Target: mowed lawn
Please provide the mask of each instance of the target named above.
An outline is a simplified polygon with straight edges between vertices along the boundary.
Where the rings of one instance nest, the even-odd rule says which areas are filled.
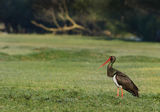
[[[113,112],[160,112],[160,43],[138,42],[133,42],[117,40],[106,40],[101,37],[93,37],[79,36],[71,35],[73,36],[61,35],[38,35],[34,34],[30,35],[10,35],[0,34],[0,112]],[[135,83],[139,88],[140,97],[136,98],[127,92],[124,92],[124,98],[116,97],[116,87],[111,78],[107,77],[106,72],[106,67],[98,68],[111,55],[113,55],[117,57],[114,67],[128,75]]]

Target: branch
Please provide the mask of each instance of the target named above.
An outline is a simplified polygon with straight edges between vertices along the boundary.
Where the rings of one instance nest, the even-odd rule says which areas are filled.
[[[84,27],[79,25],[70,17],[68,12],[68,8],[66,4],[66,0],[62,0],[65,1],[63,3],[64,7],[64,11],[63,12],[66,17],[67,20],[71,22],[73,26],[77,27],[84,30],[85,28]]]
[[[51,28],[44,25],[36,22],[37,21],[31,21],[33,25],[34,24],[36,26],[41,28],[47,31],[54,32],[56,32],[63,31],[61,32],[68,31],[75,29],[79,29],[84,30],[86,29],[82,26],[76,23],[69,15],[68,9],[66,4],[66,0],[63,0],[63,3],[61,4],[59,4],[60,13],[59,17],[61,18],[64,23],[64,25],[62,28],[57,21],[57,19],[55,15],[54,9],[52,7],[49,11],[50,15],[52,18],[53,22],[56,26],[58,28]],[[67,20],[72,24],[69,26],[65,25],[65,20]]]
[[[66,0],[63,0],[64,10],[67,15],[70,14],[68,12],[68,8],[66,4]]]
[[[60,28],[60,26],[57,21],[55,15],[55,13],[53,9],[51,9],[52,11],[51,12],[51,16],[53,20],[53,22],[56,26],[56,27]]]
[[[71,26],[66,26],[57,28],[53,28],[47,27],[45,25],[38,23],[35,21],[31,21],[33,25],[34,24],[36,26],[41,28],[47,31],[53,32],[64,31],[69,31],[75,29],[79,29],[83,30],[86,29],[82,26],[76,24]]]

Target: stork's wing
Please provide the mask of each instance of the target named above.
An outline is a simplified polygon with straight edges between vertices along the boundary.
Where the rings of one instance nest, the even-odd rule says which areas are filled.
[[[138,88],[137,87],[131,79],[126,75],[120,72],[115,73],[117,74],[117,77],[116,77],[118,84],[122,86],[122,88],[131,93],[135,96],[138,96]]]

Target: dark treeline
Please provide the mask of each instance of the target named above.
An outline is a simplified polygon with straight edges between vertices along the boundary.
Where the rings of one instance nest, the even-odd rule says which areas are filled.
[[[10,33],[44,33],[48,32],[57,33],[77,34],[92,35],[106,35],[112,37],[121,37],[132,34],[143,39],[147,41],[160,41],[160,6],[159,8],[160,0],[0,0],[0,23],[4,24],[5,27],[4,31]]]

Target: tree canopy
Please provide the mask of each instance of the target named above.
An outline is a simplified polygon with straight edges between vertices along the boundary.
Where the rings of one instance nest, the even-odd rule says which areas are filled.
[[[160,41],[160,9],[159,5],[160,1],[156,0],[99,0],[101,1],[93,0],[0,0],[0,22],[5,24],[5,31],[11,33],[30,33],[34,32],[41,33],[49,32],[60,33],[74,34],[95,35],[105,35],[109,36],[114,37],[124,36],[125,34],[130,33],[148,41]]]

